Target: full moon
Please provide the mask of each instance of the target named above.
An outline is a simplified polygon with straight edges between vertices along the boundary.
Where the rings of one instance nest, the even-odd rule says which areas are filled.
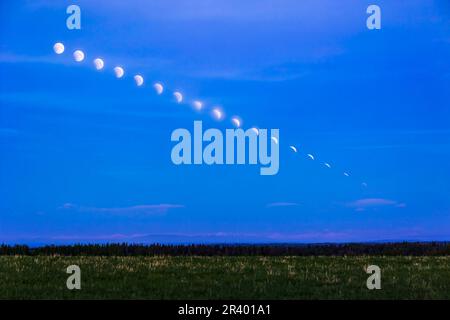
[[[53,49],[56,54],[61,54],[63,53],[65,49],[63,44],[59,42],[54,44]]]
[[[119,78],[123,77],[124,73],[124,69],[121,67],[115,67],[114,70],[114,72],[117,78]]]
[[[75,52],[74,50],[73,56],[76,62],[80,62],[84,60],[85,56],[84,52],[80,50],[76,50]]]
[[[142,76],[140,75],[135,75],[134,78],[135,81],[137,86],[142,86],[144,82],[144,80]]]
[[[154,86],[153,86],[158,95],[162,94],[164,89],[161,83],[155,83]]]
[[[97,57],[94,61],[95,68],[98,70],[100,70],[104,68],[104,61],[102,59],[98,58]]]

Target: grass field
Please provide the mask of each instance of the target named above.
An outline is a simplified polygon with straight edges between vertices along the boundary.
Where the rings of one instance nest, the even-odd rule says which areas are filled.
[[[0,256],[0,299],[83,299],[87,298],[102,299],[450,299],[450,257],[277,257],[89,257],[85,256],[73,257],[51,256]],[[381,269],[381,290],[367,290],[366,285],[367,275],[364,268],[371,264],[378,265]],[[81,267],[81,290],[67,290],[66,285],[67,276],[66,268],[73,263]]]

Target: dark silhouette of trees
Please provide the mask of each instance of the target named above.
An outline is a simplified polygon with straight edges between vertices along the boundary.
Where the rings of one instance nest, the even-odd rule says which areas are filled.
[[[101,244],[81,244],[56,246],[52,245],[34,248],[23,245],[0,245],[0,255],[51,255],[74,256],[84,255],[89,256],[345,256],[365,255],[378,256],[435,256],[450,255],[450,242],[403,242],[401,243],[371,243],[321,244],[261,244],[256,245],[246,244],[212,244],[170,245],[154,244],[150,245],[121,243]]]

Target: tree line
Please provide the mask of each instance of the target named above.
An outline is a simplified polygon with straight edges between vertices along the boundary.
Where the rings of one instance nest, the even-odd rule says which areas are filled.
[[[262,245],[238,244],[234,245],[226,244],[202,244],[180,245],[154,244],[149,245],[120,243],[102,244],[49,245],[38,247],[30,247],[26,245],[0,245],[0,255],[28,255],[32,256],[39,255],[84,256],[348,256],[370,255],[375,256],[437,256],[450,255],[450,242],[403,242],[399,243],[375,243],[371,244],[365,243],[327,244],[266,244]]]

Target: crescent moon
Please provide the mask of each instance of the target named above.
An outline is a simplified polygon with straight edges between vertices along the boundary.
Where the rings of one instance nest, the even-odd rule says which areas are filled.
[[[315,160],[314,156],[311,154],[307,154],[307,155],[311,160]]]
[[[259,134],[259,130],[257,128],[253,127],[250,129],[252,130],[256,133],[257,137]]]
[[[217,120],[221,120],[223,116],[222,110],[221,112],[218,108],[214,108],[216,109],[212,109],[214,110],[212,111],[214,116]]]
[[[271,140],[274,141],[275,144],[278,144],[279,142],[277,138],[275,137],[271,137]]]
[[[74,51],[73,55],[74,59],[76,62],[80,62],[84,60],[85,56],[84,52],[80,50],[75,50],[77,51]]]
[[[134,78],[135,81],[137,86],[142,86],[144,82],[144,80],[142,76],[140,75],[135,75]]]
[[[104,61],[102,59],[98,58],[97,57],[94,61],[95,68],[98,70],[100,70],[104,68]]]
[[[236,118],[238,117],[233,117],[232,120],[231,120],[234,125],[238,128],[241,126],[241,122],[240,119]]]
[[[366,188],[368,186],[367,183],[364,182],[360,185],[362,185],[362,187]]]
[[[291,149],[296,153],[297,153],[297,148],[294,146],[290,146]]]
[[[346,172],[342,173],[345,175],[343,176],[349,177],[350,175]]]
[[[194,108],[197,110],[201,110],[203,107],[203,103],[201,101],[197,100],[196,99],[193,103]]]
[[[124,69],[121,67],[115,67],[114,70],[115,74],[117,78],[122,78],[124,74]]]
[[[56,54],[61,54],[63,53],[65,49],[63,44],[59,42],[54,44],[53,49]]]
[[[183,99],[183,97],[181,93],[176,91],[176,92],[173,93],[173,95],[174,95],[177,102],[177,103],[181,103]]]
[[[155,90],[158,95],[162,94],[164,89],[161,83],[155,83],[153,87],[154,87]]]
[[[324,164],[326,167],[331,168],[331,165],[330,164],[325,162]]]

